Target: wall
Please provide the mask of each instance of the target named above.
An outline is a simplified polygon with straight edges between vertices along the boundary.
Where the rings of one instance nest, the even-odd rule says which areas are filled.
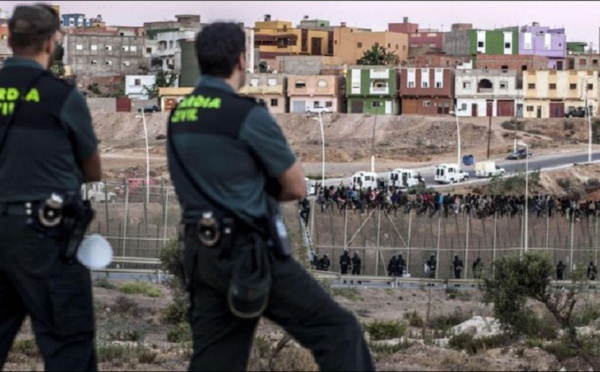
[[[147,99],[147,92],[145,86],[149,88],[155,84],[156,77],[153,75],[129,75],[125,77],[125,94],[130,98],[134,98]],[[136,85],[136,81],[140,81],[138,85]]]
[[[479,69],[502,69],[504,65],[508,70],[525,71],[531,71],[548,69],[548,59],[547,57],[532,55],[528,56],[518,55],[490,55],[480,54],[473,57],[474,62],[474,68]],[[525,65],[525,70],[523,68]]]
[[[276,70],[281,73],[296,75],[319,75],[324,66],[331,65],[337,65],[342,64],[340,59],[335,57],[317,56],[278,56],[277,59],[278,62]]]
[[[307,106],[311,107],[315,107],[315,102],[318,102],[318,105],[330,108],[334,112],[339,112],[339,76],[322,76],[287,75],[287,95],[290,101],[290,112],[304,112]],[[303,110],[295,108],[294,102],[299,102],[301,101],[305,102]],[[300,80],[305,83],[305,88],[296,88],[296,82]],[[320,81],[325,86],[319,86]]]
[[[414,87],[408,88],[408,68],[401,68],[399,71],[400,76],[399,89],[400,96],[417,96],[440,97],[447,97],[451,98],[453,95],[453,85],[454,83],[453,70],[446,68],[418,68],[410,69],[415,71]],[[442,85],[440,88],[436,87],[436,76],[436,70],[442,72],[442,77],[441,81]],[[428,88],[422,88],[422,83],[425,79],[428,83]]]
[[[519,35],[519,54],[524,55],[537,55],[556,58],[564,58],[566,54],[566,36],[563,29],[550,29],[547,27],[536,27],[526,26]],[[546,35],[550,35],[550,42],[549,49],[545,49],[545,39]],[[530,35],[531,41],[528,49],[525,44],[526,34]]]
[[[116,111],[116,98],[87,98],[87,103],[90,111],[98,111],[111,113]]]
[[[444,33],[443,40],[443,50],[446,55],[451,56],[465,56],[470,55],[470,34],[471,30],[457,30]]]
[[[517,55],[519,50],[518,45],[518,33],[515,32],[503,31],[470,30],[470,53],[473,55],[483,54],[494,55],[499,55],[512,54]],[[510,34],[509,38],[510,42],[510,50],[505,50],[505,34]],[[483,51],[478,45],[478,41],[484,41]],[[481,33],[485,34],[483,40],[479,40],[477,36]]]

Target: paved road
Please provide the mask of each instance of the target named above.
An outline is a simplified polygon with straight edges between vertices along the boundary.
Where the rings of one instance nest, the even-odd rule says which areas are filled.
[[[569,153],[550,154],[537,156],[534,154],[529,160],[529,171],[540,170],[544,170],[569,166],[575,163],[584,163],[588,161],[588,152],[571,152]],[[519,171],[524,171],[526,166],[526,159],[516,160],[504,160],[496,160],[496,164],[506,170],[506,175],[514,174]],[[437,187],[433,180],[434,170],[434,166],[413,168],[417,171],[420,172],[424,179],[427,186]],[[337,186],[342,180],[346,185],[350,183],[351,177],[337,178],[326,179],[325,184],[328,186],[332,185]],[[475,176],[475,167],[474,166],[463,166],[463,171],[469,172],[470,178],[469,183],[474,182],[482,182],[482,180],[477,180]],[[600,152],[592,152],[592,161],[600,161]],[[379,172],[378,176],[388,177],[390,172]]]

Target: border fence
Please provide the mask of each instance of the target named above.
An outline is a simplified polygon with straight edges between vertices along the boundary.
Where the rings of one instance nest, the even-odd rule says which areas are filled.
[[[409,213],[399,210],[395,213],[375,208],[362,214],[354,210],[321,210],[313,198],[307,226],[311,242],[307,244],[300,220],[298,203],[282,203],[283,215],[296,250],[304,253],[310,246],[319,256],[328,253],[332,262],[331,271],[339,272],[339,257],[345,249],[358,252],[362,260],[362,275],[387,275],[387,265],[392,255],[402,253],[407,263],[407,272],[413,277],[424,277],[423,263],[434,253],[438,263],[437,279],[454,278],[451,266],[455,253],[464,263],[463,278],[472,278],[472,264],[478,256],[483,260],[485,273],[492,268],[491,263],[507,254],[518,254],[524,251],[526,235],[528,249],[547,251],[556,261],[562,260],[567,266],[566,277],[575,270],[587,267],[590,261],[598,262],[599,213],[578,219],[565,217],[560,214],[538,216],[532,212],[528,216],[528,228],[526,233],[523,213],[513,217],[495,215],[478,219],[463,213],[453,213],[446,217],[439,213],[430,218],[427,214],[417,215],[413,209]],[[92,198],[96,215],[87,233],[100,233],[111,243],[116,257],[158,258],[161,250],[168,242],[178,236],[180,213],[179,204],[173,187],[165,184],[147,186],[116,182],[107,184],[103,190],[87,195]],[[140,263],[117,263],[122,267],[142,269],[150,266]]]
[[[491,270],[492,262],[508,254],[522,254],[527,246],[527,250],[539,250],[548,252],[557,264],[560,259],[567,265],[566,278],[574,271],[587,268],[590,261],[597,263],[598,257],[599,213],[576,218],[559,214],[539,216],[530,212],[527,218],[527,231],[523,212],[513,217],[496,214],[482,218],[476,218],[466,213],[451,213],[446,217],[440,212],[429,218],[427,213],[418,216],[414,209],[407,213],[400,209],[395,213],[377,208],[366,211],[326,209],[322,211],[316,202],[312,199],[308,227],[315,252],[321,257],[328,253],[332,264],[330,270],[339,273],[339,258],[345,249],[358,252],[362,260],[362,275],[387,275],[387,266],[392,255],[402,253],[407,265],[407,272],[413,277],[425,277],[424,264],[433,253],[437,258],[437,278],[442,279],[454,278],[452,263],[455,254],[464,262],[463,278],[472,278],[472,264],[478,256],[484,262],[484,272]],[[298,215],[298,206],[291,203],[283,206],[287,224],[292,236],[302,234],[302,227]],[[300,242],[295,247],[301,250]]]

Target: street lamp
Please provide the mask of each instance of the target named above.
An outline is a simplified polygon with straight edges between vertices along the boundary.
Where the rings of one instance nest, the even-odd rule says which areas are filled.
[[[323,126],[322,115],[320,111],[318,114],[318,118],[313,117],[313,119],[319,122],[321,134],[322,146],[322,178],[321,187],[323,188],[323,192],[324,192],[325,182],[324,184],[325,178],[325,148],[324,131]]]
[[[588,119],[588,163],[591,163],[592,159],[592,137],[591,114],[591,110],[589,110],[588,101],[588,94],[587,79],[580,79],[580,80],[582,84],[582,90],[585,89],[585,96],[584,100],[585,108],[585,112]]]
[[[460,133],[460,129],[458,117],[458,110],[456,104],[454,107],[455,111],[450,111],[449,113],[454,115],[456,119],[457,137],[457,165],[460,170],[461,166],[461,148]]]
[[[528,159],[529,157],[528,144],[518,140],[518,144],[525,147],[525,155],[526,163],[525,161],[526,166],[525,173],[526,173],[525,192],[524,223],[524,251],[527,252],[528,250]]]
[[[138,115],[134,116],[137,118],[141,117],[143,122],[145,138],[146,154],[146,200],[148,203],[149,199],[149,187],[150,183],[149,181],[150,177],[149,162],[149,150],[148,137],[147,126],[143,107],[141,111],[142,115]]]

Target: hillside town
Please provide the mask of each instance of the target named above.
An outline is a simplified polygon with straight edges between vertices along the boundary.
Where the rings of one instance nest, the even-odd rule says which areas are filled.
[[[262,99],[273,113],[326,112],[395,115],[453,115],[465,117],[500,117],[555,118],[598,114],[600,55],[592,43],[567,41],[567,29],[551,28],[534,21],[527,25],[484,30],[467,23],[453,23],[448,31],[426,28],[406,17],[381,32],[342,22],[338,25],[306,15],[294,25],[295,21],[277,19],[276,15],[267,14],[253,24],[240,24],[247,36],[248,83],[239,93]],[[148,21],[137,27],[113,25],[99,15],[60,12],[60,6],[56,5],[65,33],[61,53],[54,66],[55,73],[75,81],[88,98],[112,98],[103,107],[117,111],[131,111],[147,104],[155,110],[170,111],[178,100],[191,91],[199,76],[194,55],[194,37],[204,24],[199,14],[178,14],[170,21]],[[0,63],[11,55],[7,40],[7,12],[0,10]]]

